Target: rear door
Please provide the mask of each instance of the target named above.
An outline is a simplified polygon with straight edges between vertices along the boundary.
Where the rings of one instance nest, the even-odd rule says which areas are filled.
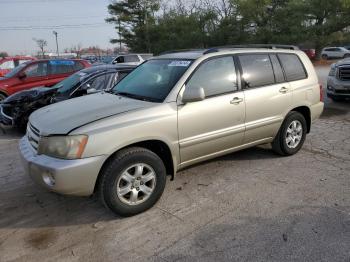
[[[219,153],[223,153],[228,150],[241,144],[243,140],[244,132],[244,126],[245,108],[243,92],[239,89],[238,85],[236,69],[234,62],[233,56],[225,56],[211,59],[204,62],[199,66],[185,85],[185,89],[200,87],[204,89],[206,98],[201,101],[188,103],[178,106],[178,128],[180,144],[181,163],[183,164],[196,162]]]
[[[278,130],[284,118],[284,116],[292,104],[292,94],[289,83],[285,81],[283,70],[276,54],[260,53],[238,54],[238,59],[241,67],[242,77],[242,84],[244,92],[246,108],[246,119],[245,123],[246,127],[244,143],[249,143],[265,139],[274,137]]]
[[[16,92],[40,86],[45,86],[46,83],[48,78],[48,66],[47,61],[40,61],[38,62],[32,63],[27,66],[21,71],[25,74],[24,78],[19,79],[19,82],[15,85],[14,85],[12,91],[11,89],[11,93],[16,93]]]
[[[49,69],[49,73],[47,81],[46,86],[52,86],[61,81],[75,72],[80,70],[84,68],[82,64],[78,61],[70,60],[50,60],[49,62],[48,60]]]

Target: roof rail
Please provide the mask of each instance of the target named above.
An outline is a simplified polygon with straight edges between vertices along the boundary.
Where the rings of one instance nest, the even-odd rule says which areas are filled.
[[[174,53],[187,52],[202,52],[206,50],[207,49],[179,49],[177,50],[173,50],[165,51],[159,54],[160,55],[170,54]]]
[[[219,50],[230,49],[234,49],[253,48],[257,48],[276,49],[285,49],[294,50],[298,50],[300,49],[296,46],[292,45],[270,44],[246,44],[244,45],[230,45],[215,47],[211,48],[206,50],[203,54],[206,54],[221,51]]]

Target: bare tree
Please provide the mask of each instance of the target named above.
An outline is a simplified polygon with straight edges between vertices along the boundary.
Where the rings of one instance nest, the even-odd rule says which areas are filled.
[[[76,45],[71,47],[70,50],[70,52],[75,53],[76,53],[78,58],[80,58],[82,51],[82,44],[80,43]]]
[[[47,41],[43,39],[39,39],[33,38],[33,41],[35,41],[41,52],[42,56],[43,59],[45,56],[45,50],[44,50],[47,45]]]

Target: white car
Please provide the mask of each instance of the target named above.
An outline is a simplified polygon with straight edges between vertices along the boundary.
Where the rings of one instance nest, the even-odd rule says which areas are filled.
[[[153,54],[126,54],[124,55],[120,55],[115,58],[112,62],[112,64],[116,64],[131,65],[138,65],[142,63],[146,60],[147,60],[153,56]]]
[[[343,47],[325,47],[322,51],[321,55],[323,59],[338,58],[343,58],[350,57],[350,50],[347,49]]]

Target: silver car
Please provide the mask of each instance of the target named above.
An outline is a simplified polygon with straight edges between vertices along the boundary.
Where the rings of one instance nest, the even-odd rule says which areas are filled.
[[[350,98],[350,58],[347,58],[331,65],[331,68],[328,76],[327,83],[327,96],[333,100],[336,101],[341,101]]]
[[[87,196],[96,192],[107,207],[119,215],[128,216],[142,212],[153,206],[161,196],[165,187],[167,175],[173,180],[177,171],[193,164],[253,146],[270,143],[274,151],[283,156],[293,155],[300,150],[313,121],[319,117],[323,110],[323,104],[320,100],[321,92],[313,65],[302,51],[295,50],[260,48],[214,48],[214,49],[172,53],[153,58],[143,63],[116,85],[111,92],[101,93],[74,99],[48,106],[33,113],[30,117],[26,135],[20,142],[20,149],[25,168],[33,180],[49,190],[68,195]]]

